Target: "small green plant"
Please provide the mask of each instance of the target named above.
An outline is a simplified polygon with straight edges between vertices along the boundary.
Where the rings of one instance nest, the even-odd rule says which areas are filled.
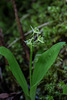
[[[44,43],[43,38],[41,35],[41,34],[37,28],[34,29],[32,28],[33,31],[32,38],[26,41],[25,41],[30,48],[30,59],[29,68],[30,84],[30,89],[29,91],[28,86],[25,78],[22,72],[18,63],[13,55],[8,49],[4,47],[0,47],[0,54],[2,55],[8,60],[9,66],[13,74],[21,87],[25,95],[25,99],[28,100],[35,100],[35,98],[37,86],[39,83],[41,81],[48,70],[55,61],[59,52],[61,48],[65,43],[66,42],[60,42],[54,45],[49,49],[47,51],[40,55],[40,57],[39,57],[37,62],[33,64],[34,70],[33,69],[33,74],[31,73],[32,71],[32,57],[34,48],[36,45],[36,44],[40,43]]]

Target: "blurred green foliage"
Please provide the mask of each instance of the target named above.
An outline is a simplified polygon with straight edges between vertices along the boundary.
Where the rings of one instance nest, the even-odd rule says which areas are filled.
[[[30,25],[35,28],[35,27],[39,26],[44,23],[49,22],[49,25],[41,27],[40,30],[44,39],[44,44],[36,46],[34,53],[36,56],[35,63],[38,57],[41,53],[49,48],[54,44],[60,41],[66,41],[67,43],[67,0],[23,0],[16,0],[16,2],[18,10],[18,14],[20,18],[24,32],[25,33],[31,30]],[[63,85],[67,83],[67,51],[67,47],[63,48],[65,49],[62,49],[55,63],[51,68],[44,78],[43,82],[42,80],[41,82],[39,90],[37,90],[37,95],[39,96],[40,100],[66,100],[67,98],[67,96],[64,96],[62,93]],[[20,37],[19,32],[18,30],[16,21],[14,15],[14,11],[12,6],[12,2],[9,0],[1,0],[0,3],[0,28],[2,28],[4,36],[4,39],[7,46],[11,44],[12,42]],[[22,57],[23,54],[24,56],[24,52],[22,47],[20,43],[20,41],[18,41],[10,47],[11,50],[20,64],[23,71],[26,71],[26,68],[28,71],[27,65],[25,65],[24,60]],[[8,77],[8,78],[4,75],[4,71],[3,73],[4,77],[6,78],[14,85],[13,81]],[[27,36],[26,35],[26,39],[29,39],[31,34]],[[17,91],[20,89],[13,88]],[[6,68],[7,72],[9,71]]]

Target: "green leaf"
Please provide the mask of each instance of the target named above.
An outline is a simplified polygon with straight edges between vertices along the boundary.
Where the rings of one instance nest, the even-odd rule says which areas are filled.
[[[35,66],[35,68],[33,72],[32,81],[32,86],[30,90],[30,97],[33,99],[31,100],[35,100],[36,89],[38,84],[42,79],[48,70],[55,61],[58,54],[61,48],[65,43],[66,42],[60,42],[54,45],[40,56],[37,62],[34,66]]]
[[[67,95],[67,85],[64,85],[63,92],[64,95]]]
[[[48,70],[55,61],[61,48],[65,43],[66,42],[60,42],[54,45],[40,56],[38,61],[37,62],[34,66],[35,66],[35,68],[33,72],[32,81],[32,88],[38,84],[42,79]]]
[[[12,53],[6,48],[4,47],[0,47],[0,54],[4,56],[7,60],[9,64],[11,70],[16,79],[23,90],[25,94],[25,95],[29,96],[28,86],[25,78],[20,68],[20,67]]]

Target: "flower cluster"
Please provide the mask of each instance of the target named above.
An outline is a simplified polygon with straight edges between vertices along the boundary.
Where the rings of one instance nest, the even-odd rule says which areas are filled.
[[[44,43],[43,36],[42,38],[41,33],[37,27],[34,28],[34,30],[32,26],[31,26],[33,34],[32,35],[31,39],[27,39],[29,40],[25,41],[26,43],[29,47],[34,46],[32,47],[36,46],[37,43]]]

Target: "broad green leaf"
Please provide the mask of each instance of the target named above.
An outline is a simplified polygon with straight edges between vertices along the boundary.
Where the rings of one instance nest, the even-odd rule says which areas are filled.
[[[7,60],[9,64],[11,70],[16,79],[23,90],[25,94],[25,95],[29,96],[28,86],[24,76],[20,68],[20,67],[12,53],[6,48],[4,47],[0,47],[0,54],[4,56]]]
[[[34,64],[35,67],[32,78],[32,86],[30,92],[30,98],[31,96],[32,100],[35,100],[36,89],[38,84],[42,79],[48,70],[54,62],[61,48],[65,43],[66,42],[61,42],[59,43],[58,43],[53,46],[48,50],[42,54],[39,58],[39,59],[35,65]]]
[[[35,68],[33,72],[32,81],[32,88],[36,86],[42,79],[48,70],[55,61],[61,48],[65,43],[66,42],[60,42],[54,45],[40,56],[37,62],[34,66],[35,66]]]
[[[67,95],[67,85],[64,85],[63,92],[64,95]]]

